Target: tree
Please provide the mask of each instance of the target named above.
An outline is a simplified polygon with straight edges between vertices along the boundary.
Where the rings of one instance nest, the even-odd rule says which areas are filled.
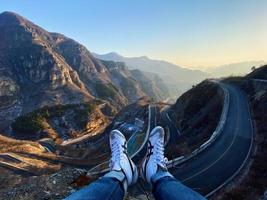
[[[251,71],[257,70],[256,69],[256,67],[254,65],[252,68],[251,66]]]

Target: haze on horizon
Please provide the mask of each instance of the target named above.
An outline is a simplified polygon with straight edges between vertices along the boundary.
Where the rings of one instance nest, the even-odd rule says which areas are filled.
[[[124,56],[132,57],[145,55],[151,58],[165,60],[181,66],[197,68],[215,66],[236,62],[256,60],[267,60],[267,1],[263,0],[237,0],[233,1],[229,0],[221,1],[207,0],[201,1],[171,0],[167,3],[159,0],[150,0],[146,1],[140,0],[133,1],[115,0],[111,1],[107,0],[98,1],[94,0],[89,1],[77,0],[75,2],[65,1],[56,1],[48,0],[41,2],[32,0],[24,1],[18,1],[0,0],[0,12],[7,11],[15,12],[29,19],[39,25],[52,32],[57,32],[62,33],[69,37],[73,38],[83,44],[91,51],[101,54],[115,51]]]

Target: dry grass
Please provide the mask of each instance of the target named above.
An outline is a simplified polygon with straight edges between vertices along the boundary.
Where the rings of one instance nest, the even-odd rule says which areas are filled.
[[[44,150],[39,143],[30,141],[18,140],[17,140],[0,135],[0,153],[11,152],[32,152],[43,153],[44,151]]]

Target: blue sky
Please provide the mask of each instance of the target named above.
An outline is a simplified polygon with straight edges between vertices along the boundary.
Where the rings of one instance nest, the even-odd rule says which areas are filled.
[[[167,60],[177,64],[190,67],[211,66],[234,62],[254,60],[267,60],[267,0],[164,0],[61,0],[46,0],[42,1],[32,0],[0,0],[0,12],[5,11],[11,11],[16,12],[51,32],[60,32],[82,43],[91,51],[99,53],[106,53],[111,51],[115,51],[125,56],[137,56],[146,55],[152,58]]]

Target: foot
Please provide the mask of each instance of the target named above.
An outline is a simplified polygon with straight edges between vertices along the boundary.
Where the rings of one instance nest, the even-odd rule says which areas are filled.
[[[110,165],[111,171],[120,172],[121,172],[125,175],[127,186],[131,185],[135,183],[136,183],[138,176],[138,170],[136,166],[133,162],[128,155],[127,150],[127,144],[126,140],[124,136],[121,132],[117,130],[113,130],[110,134],[110,144],[112,156],[110,161]]]
[[[141,176],[142,174],[143,179],[150,183],[151,183],[151,177],[160,171],[166,171],[167,173],[167,165],[166,167],[167,162],[167,158],[164,157],[164,130],[161,126],[156,126],[151,132],[149,136],[147,152],[145,157],[142,163]]]

